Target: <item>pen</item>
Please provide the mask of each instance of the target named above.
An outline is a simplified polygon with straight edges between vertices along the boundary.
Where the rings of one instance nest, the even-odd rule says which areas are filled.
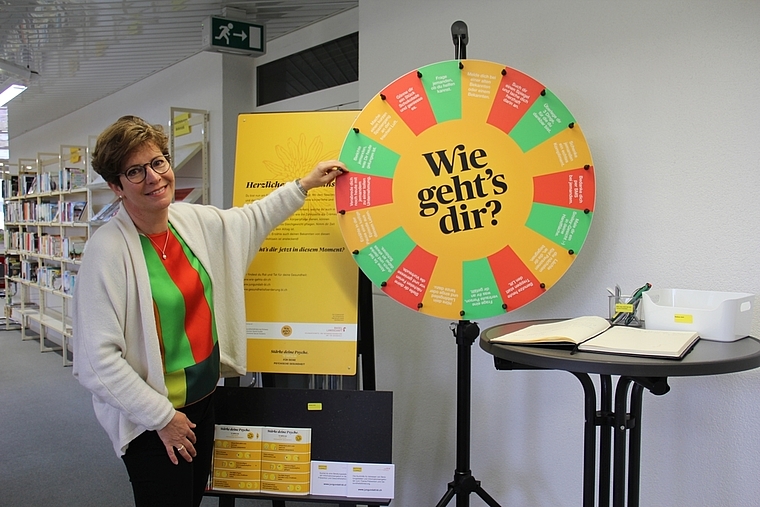
[[[652,286],[649,282],[644,285],[636,290],[631,298],[628,302],[629,304],[634,303],[639,300],[642,296],[644,292],[648,291]]]
[[[633,312],[629,313],[626,319],[625,325],[627,325],[631,323],[636,313],[637,308],[641,298],[644,292],[648,291],[653,286],[649,283],[647,283],[635,291],[633,295],[628,302],[628,304],[633,304]]]

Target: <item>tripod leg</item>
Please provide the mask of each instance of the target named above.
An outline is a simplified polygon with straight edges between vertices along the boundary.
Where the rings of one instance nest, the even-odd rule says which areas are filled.
[[[478,484],[474,492],[490,507],[502,507]]]
[[[456,495],[456,507],[469,507],[469,495],[474,492],[491,507],[501,507],[482,487],[480,481],[476,480],[469,472],[465,474],[457,474],[454,481],[449,484],[449,489],[446,494],[436,507],[442,507]]]
[[[441,499],[436,505],[436,507],[443,507],[447,505],[455,495],[456,491],[452,483],[450,483],[447,491]]]

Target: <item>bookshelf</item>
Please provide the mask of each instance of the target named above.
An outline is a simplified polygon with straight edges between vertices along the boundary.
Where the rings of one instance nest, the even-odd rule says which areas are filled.
[[[36,196],[37,159],[21,158],[17,164],[10,166],[8,171],[3,173],[3,186],[5,269],[5,307],[6,327],[10,326],[11,321],[18,322],[21,326],[22,340],[32,339],[26,336],[30,316],[38,311],[38,292],[29,290],[30,284],[36,281],[36,259],[29,259],[28,253],[30,246],[35,244],[37,231],[36,224]]]
[[[175,186],[176,200],[193,203],[209,204],[209,158],[208,154],[209,116],[208,111],[173,107],[170,112],[171,120],[169,127],[169,149],[172,165],[175,175]]]
[[[63,365],[71,365],[68,342],[72,336],[71,311],[73,290],[84,246],[90,234],[87,210],[90,195],[87,185],[87,146],[62,145],[57,153],[40,152],[35,159],[20,159],[16,170],[4,174],[3,187],[5,222],[6,276],[6,321],[15,321],[20,325],[22,340],[39,339],[41,352],[56,350],[62,351]],[[37,331],[37,336],[28,336],[29,329]]]
[[[12,329],[12,324],[9,311],[11,302],[15,295],[17,288],[16,284],[9,283],[9,272],[16,274],[20,271],[18,248],[11,246],[14,240],[18,238],[18,228],[13,226],[9,228],[6,224],[9,218],[6,214],[6,207],[3,206],[2,242],[0,246],[2,252],[0,261],[2,270],[0,281],[2,288],[2,297],[4,301],[4,322],[6,330]],[[18,193],[18,164],[5,160],[0,160],[0,169],[2,173],[2,202]],[[13,174],[13,180],[10,179]]]

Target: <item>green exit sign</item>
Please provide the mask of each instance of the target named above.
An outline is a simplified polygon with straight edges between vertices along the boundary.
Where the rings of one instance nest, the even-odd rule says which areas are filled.
[[[237,20],[223,18],[211,15],[203,24],[203,50],[218,51],[227,51],[240,54],[253,54],[260,55],[266,53],[265,42],[265,26]]]

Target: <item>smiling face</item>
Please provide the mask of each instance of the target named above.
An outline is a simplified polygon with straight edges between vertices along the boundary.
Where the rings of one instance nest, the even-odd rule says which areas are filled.
[[[175,176],[171,168],[162,174],[158,174],[148,167],[145,179],[139,183],[132,183],[124,175],[120,176],[121,189],[117,184],[109,183],[109,187],[122,199],[122,204],[138,228],[145,233],[158,233],[166,230],[168,215],[168,206],[173,200],[175,185]],[[133,166],[148,166],[152,160],[162,155],[161,151],[154,143],[145,143],[128,153],[121,166],[122,173]]]

